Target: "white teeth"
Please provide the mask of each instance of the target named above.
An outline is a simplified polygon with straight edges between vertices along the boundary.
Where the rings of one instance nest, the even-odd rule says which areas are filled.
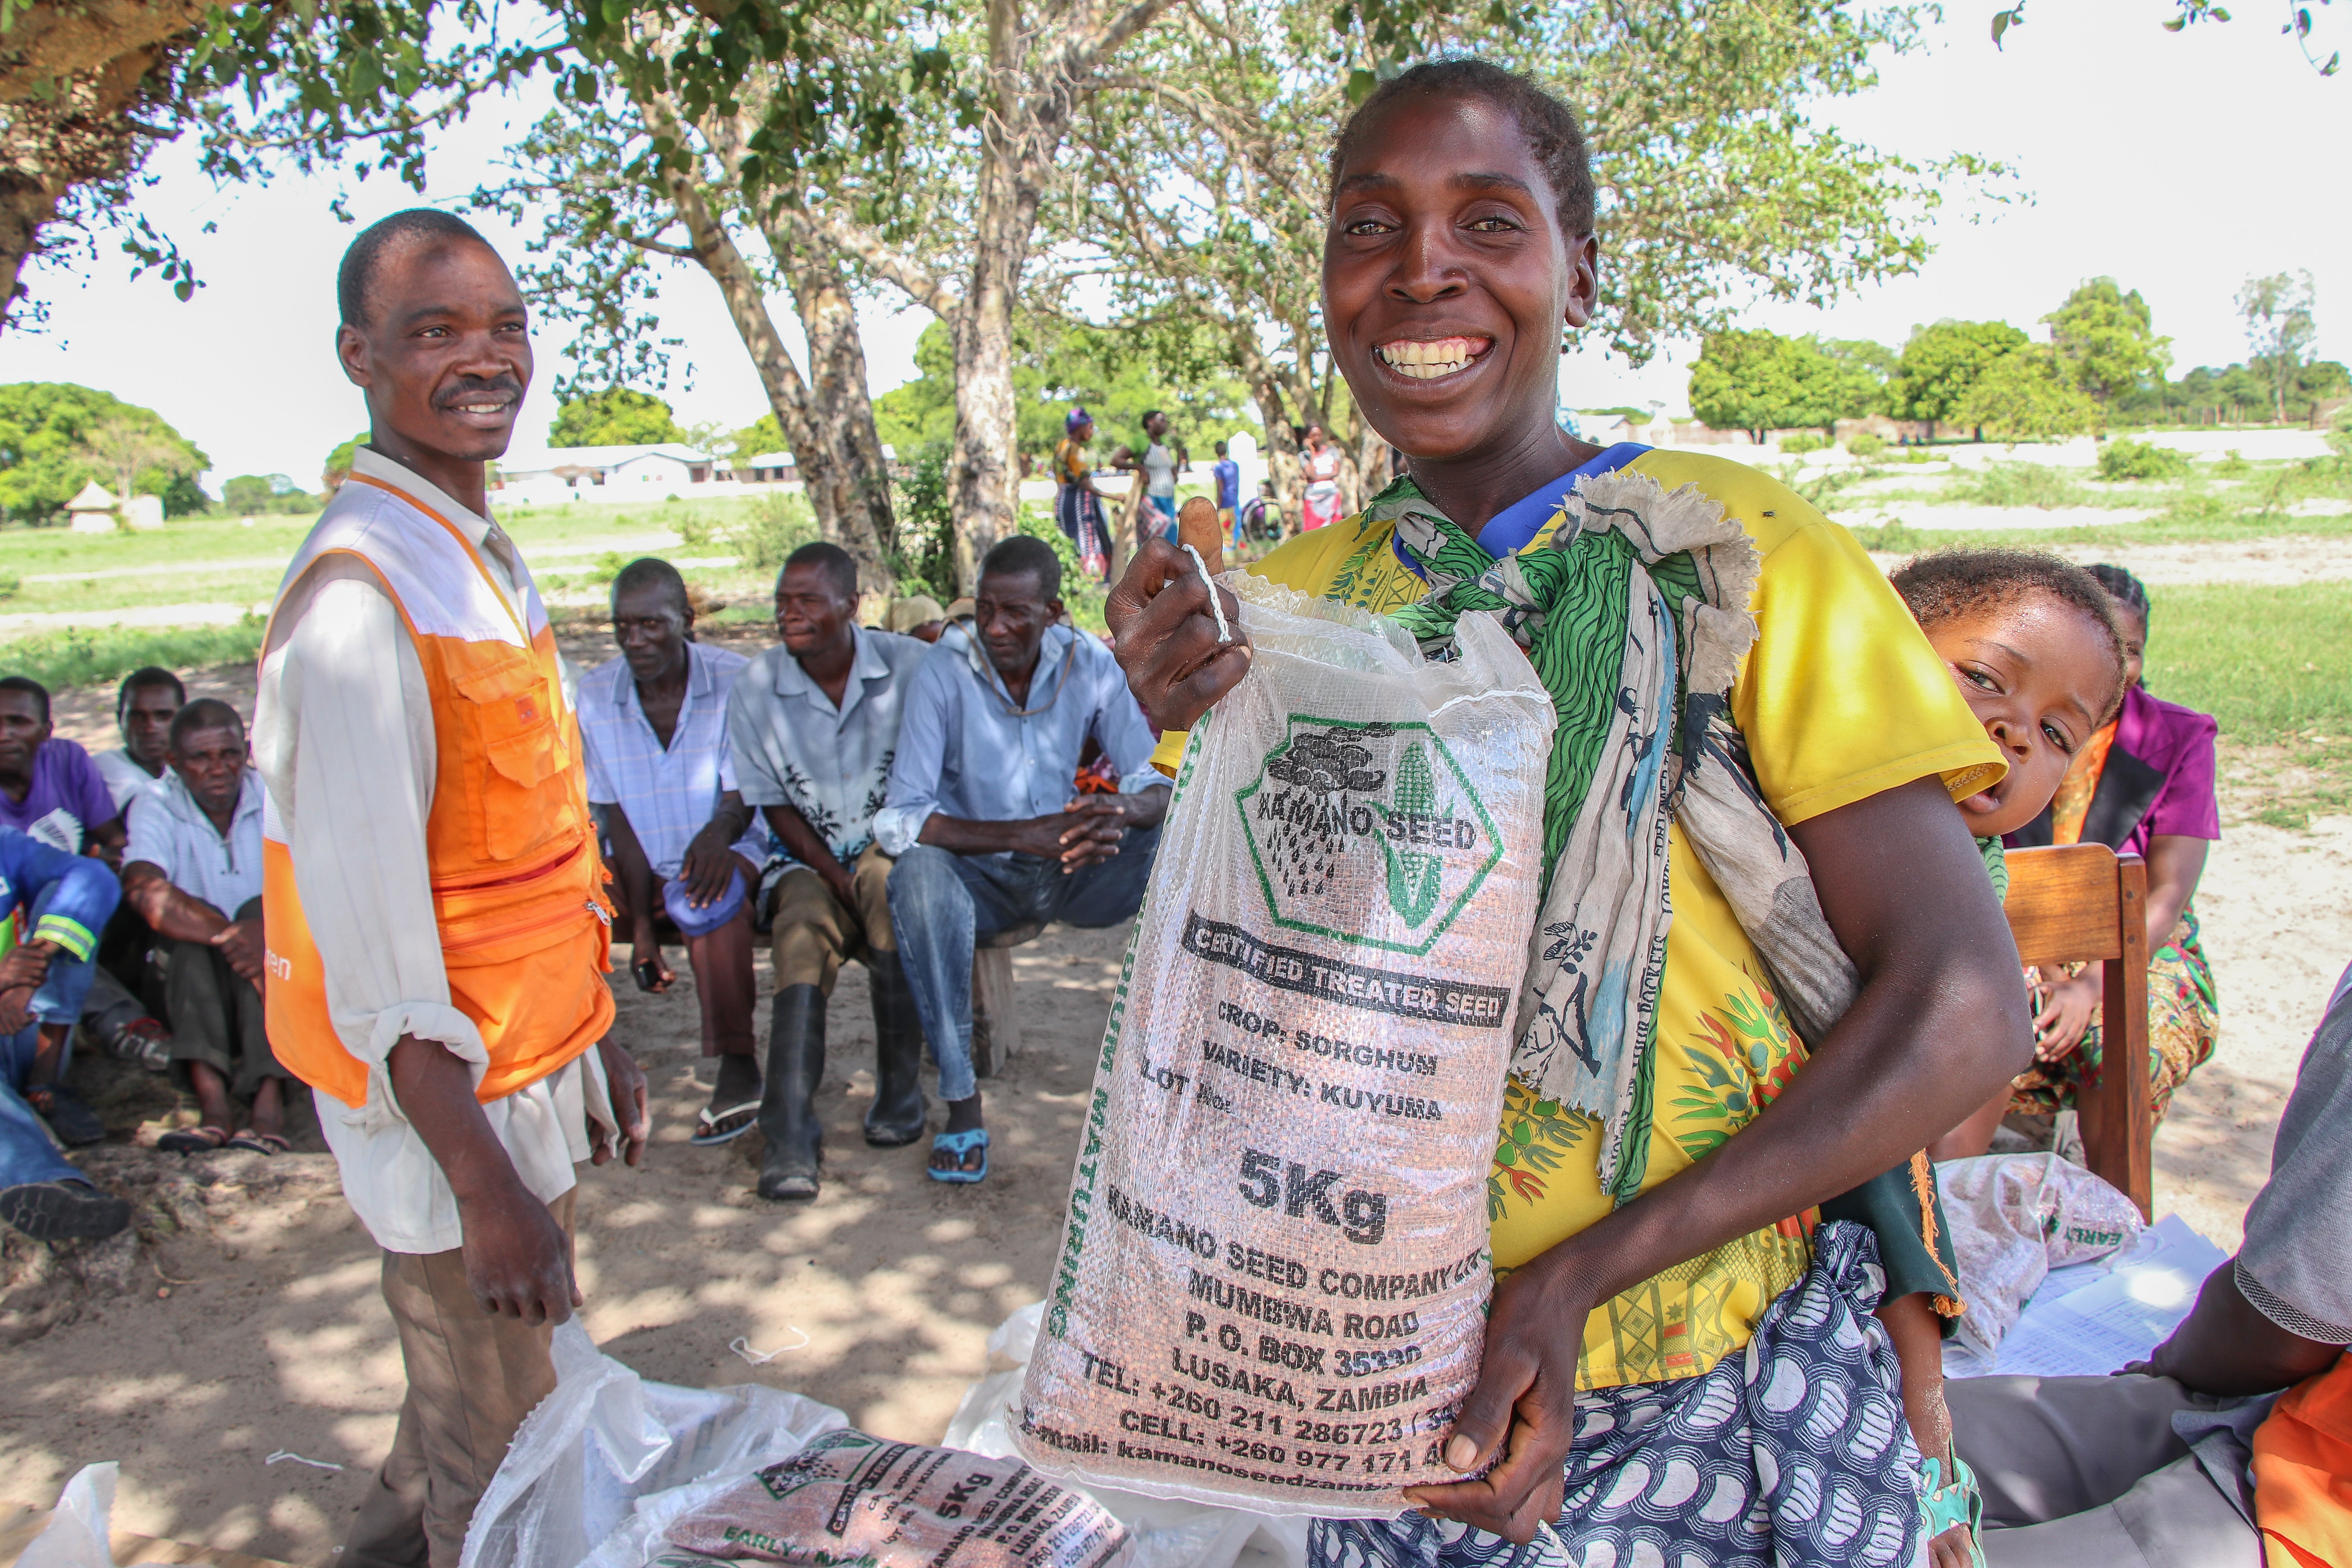
[[[1432,341],[1401,340],[1378,346],[1376,352],[1383,362],[1400,374],[1413,379],[1435,379],[1465,370],[1474,357],[1477,343],[1463,337]]]

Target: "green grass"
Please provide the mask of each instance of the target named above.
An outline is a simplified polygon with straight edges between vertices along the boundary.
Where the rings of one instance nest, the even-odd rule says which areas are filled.
[[[2338,812],[2352,805],[2352,595],[2340,582],[2284,585],[2214,585],[2155,589],[2146,682],[2151,693],[2213,715],[2244,785],[2246,814],[2271,826],[2300,829],[2315,814]]]
[[[0,673],[31,676],[54,692],[77,686],[110,682],[147,664],[183,669],[252,661],[257,654],[266,623],[250,616],[238,624],[223,626],[182,628],[121,627],[49,632],[0,643]]]

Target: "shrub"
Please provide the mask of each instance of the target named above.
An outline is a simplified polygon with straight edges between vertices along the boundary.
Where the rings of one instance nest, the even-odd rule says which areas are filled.
[[[770,575],[778,572],[793,550],[820,537],[813,509],[804,495],[777,491],[762,497],[750,510],[740,535],[740,563],[746,567]]]
[[[1782,438],[1778,445],[1782,455],[1798,456],[1826,449],[1831,444],[1824,437],[1809,433],[1798,433]]]
[[[1866,430],[1852,435],[1845,443],[1845,448],[1850,455],[1858,458],[1865,458],[1876,456],[1886,448],[1886,441],[1874,433]]]
[[[1990,506],[2048,508],[2083,504],[2087,498],[2074,480],[2058,469],[2047,466],[2024,463],[1995,463],[1972,480],[1954,487],[1957,498]]]
[[[2239,449],[2227,450],[2222,459],[2216,466],[2215,471],[2220,474],[2232,476],[2242,475],[2252,470],[2252,464],[2243,458]]]
[[[1888,553],[1918,553],[1928,548],[1930,541],[1922,533],[1911,528],[1900,519],[1894,519],[1874,527],[1858,527],[1852,531],[1853,536],[1867,551]]]
[[[2190,461],[2184,453],[2144,441],[2120,437],[2103,443],[2096,458],[2100,479],[2110,481],[2173,479],[2187,475]]]
[[[894,496],[897,530],[895,574],[901,595],[933,596],[944,606],[956,599],[955,539],[947,470],[950,451],[948,442],[931,441],[917,451],[908,464],[906,477],[896,484]]]
[[[266,624],[262,617],[249,614],[231,626],[177,628],[107,627],[44,633],[0,644],[0,670],[31,677],[56,692],[71,687],[111,681],[151,663],[169,668],[187,668],[250,662],[257,657]]]

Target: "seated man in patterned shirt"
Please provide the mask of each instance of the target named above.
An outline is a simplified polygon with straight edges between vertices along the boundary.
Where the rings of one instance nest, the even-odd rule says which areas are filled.
[[[624,567],[612,586],[613,624],[621,656],[581,679],[578,703],[589,800],[600,816],[632,945],[632,973],[641,990],[664,993],[677,977],[663,959],[656,921],[665,911],[684,939],[699,1003],[703,1055],[719,1058],[712,1094],[690,1142],[701,1146],[724,1142],[751,1130],[762,1087],[751,1021],[755,1002],[751,895],[758,887],[766,847],[738,793],[726,728],[730,692],[748,660],[738,653],[693,641],[694,612],[681,575],[666,561],[645,557]]]
[[[899,1147],[920,1137],[927,1115],[919,1079],[922,1039],[896,950],[887,895],[892,860],[876,845],[872,826],[898,742],[902,704],[915,670],[932,650],[912,637],[857,626],[857,570],[845,551],[815,542],[789,556],[777,582],[774,605],[780,646],[761,654],[734,688],[729,725],[743,800],[760,810],[792,863],[773,890],[772,946],[776,990],[761,1128],[768,1143],[757,1191],[771,1200],[812,1200],[820,1189],[823,1128],[814,1100],[824,1071],[826,1006],[842,962],[857,957],[867,970],[877,1034],[876,1091],[865,1118],[865,1140],[875,1147]]]

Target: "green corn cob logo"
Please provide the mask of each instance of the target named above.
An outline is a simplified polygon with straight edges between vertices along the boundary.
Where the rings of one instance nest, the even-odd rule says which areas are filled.
[[[1409,927],[1418,927],[1429,918],[1440,899],[1442,865],[1440,857],[1396,848],[1384,838],[1381,841],[1387,863],[1388,897],[1392,907]],[[1423,747],[1415,742],[1405,753],[1397,766],[1392,801],[1394,810],[1402,814],[1432,815],[1435,803],[1435,785]]]

